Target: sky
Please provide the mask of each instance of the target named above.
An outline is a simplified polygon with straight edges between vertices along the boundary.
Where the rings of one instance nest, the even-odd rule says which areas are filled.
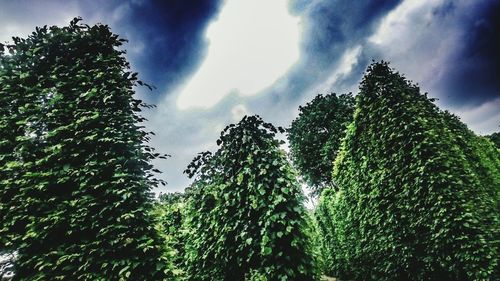
[[[137,97],[158,106],[145,112],[147,130],[156,132],[150,144],[160,152],[173,155],[166,160],[155,161],[154,165],[164,173],[159,176],[168,182],[167,187],[157,188],[155,192],[181,191],[191,182],[182,172],[197,153],[216,149],[216,141],[225,125],[237,122],[246,114],[258,114],[275,125],[287,127],[298,114],[298,108],[318,94],[357,92],[359,83],[367,66],[374,60],[385,60],[437,100],[439,106],[457,115],[477,134],[489,134],[500,130],[500,0],[225,0],[88,0],[84,1],[70,0],[0,0],[0,42],[11,41],[12,36],[26,37],[36,26],[67,25],[72,18],[80,15],[87,24],[103,23],[110,26],[112,31],[129,40],[125,46],[127,59],[143,81],[156,86],[156,90],[137,89]]]

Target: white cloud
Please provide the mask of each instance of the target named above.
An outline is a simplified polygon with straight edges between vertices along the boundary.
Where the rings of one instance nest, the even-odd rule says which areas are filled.
[[[460,108],[456,109],[451,109],[451,111],[460,116],[462,121],[468,125],[470,129],[474,131],[479,134],[484,135],[499,131],[500,121],[500,97],[491,101],[487,102],[475,107]]]
[[[210,108],[232,92],[238,93],[244,96],[256,94],[270,86],[292,66],[299,58],[299,19],[288,14],[287,1],[283,0],[268,1],[264,0],[232,0],[226,2],[221,11],[217,20],[210,24],[206,33],[209,44],[208,54],[201,66],[180,92],[176,105],[181,109],[185,109],[193,107]]]
[[[415,81],[424,82],[425,90],[431,90],[435,84],[439,82],[443,74],[445,61],[458,50],[456,43],[463,32],[456,28],[456,21],[433,16],[433,11],[443,4],[444,0],[406,0],[384,17],[376,32],[367,40],[383,53],[383,59],[392,62],[394,67]]]
[[[401,34],[405,34],[409,28],[414,28],[415,24],[414,20],[414,16],[417,15],[421,21],[429,21],[429,11],[434,7],[442,2],[442,0],[406,0],[400,4],[397,8],[390,12],[382,21],[378,29],[369,39],[369,41],[376,44],[380,44],[400,40]]]

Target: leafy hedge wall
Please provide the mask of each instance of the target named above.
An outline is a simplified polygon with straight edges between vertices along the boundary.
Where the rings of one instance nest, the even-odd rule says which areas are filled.
[[[136,79],[136,74],[128,71],[129,65],[119,48],[123,42],[104,25],[81,25],[76,18],[66,27],[37,28],[27,39],[14,38],[14,45],[7,46],[10,54],[0,57],[0,130],[2,137],[0,148],[0,182],[0,226],[1,248],[17,249],[16,280],[165,280],[168,261],[163,258],[164,252],[151,215],[151,188],[159,183],[154,177],[150,160],[158,156],[146,143],[150,136],[137,124],[144,120],[139,114],[144,103],[133,98],[133,85],[144,84]]]
[[[329,272],[340,277],[357,280],[495,280],[495,271],[498,265],[498,156],[486,151],[483,147],[491,147],[491,143],[485,143],[452,118],[441,111],[424,95],[420,94],[419,88],[389,68],[388,63],[380,62],[370,66],[361,84],[353,122],[349,128],[333,170],[333,181],[339,191],[326,190],[323,194],[317,211],[322,231],[326,236],[323,242],[328,252]],[[491,159],[485,160],[485,152]]]
[[[186,195],[183,193],[166,193],[159,196],[159,200],[155,203],[155,207],[153,211],[153,215],[157,220],[156,228],[165,241],[165,246],[169,259],[172,263],[173,267],[172,271],[173,275],[172,280],[181,280],[184,275],[184,264],[186,233],[187,232],[184,226],[185,219],[186,199]]]
[[[340,241],[342,241],[344,237],[339,236],[339,229],[343,226],[338,223],[340,222],[335,216],[333,206],[338,206],[338,197],[340,197],[341,192],[337,192],[331,188],[327,188],[322,193],[318,201],[318,203],[314,211],[315,218],[318,226],[317,230],[319,238],[319,244],[321,261],[320,266],[321,270],[325,275],[346,278],[352,277],[347,274],[350,270],[348,267],[349,265],[347,261],[342,259],[341,252],[343,251],[338,247],[342,247]],[[346,244],[345,240],[342,244]]]
[[[189,166],[188,173],[198,176],[190,192],[186,216],[189,233],[186,244],[188,280],[316,280],[312,250],[312,244],[308,235],[310,228],[304,206],[302,192],[284,152],[279,147],[279,142],[274,138],[278,130],[257,116],[245,117],[237,125],[231,125],[226,128],[217,142],[220,146],[219,150],[213,155],[209,153],[202,154]]]

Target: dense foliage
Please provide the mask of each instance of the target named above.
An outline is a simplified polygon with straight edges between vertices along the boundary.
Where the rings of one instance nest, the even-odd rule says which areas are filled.
[[[188,232],[184,229],[185,213],[185,194],[181,193],[166,193],[160,195],[153,211],[153,214],[157,220],[157,230],[164,239],[169,259],[172,263],[173,267],[172,273],[174,274],[173,278],[181,279],[184,274],[184,263],[186,232]]]
[[[487,136],[487,138],[491,140],[495,145],[496,148],[499,149],[500,149],[500,132],[496,132],[492,134]]]
[[[371,65],[361,84],[353,122],[350,126],[334,166],[333,179],[339,191],[328,190],[324,192],[317,211],[328,255],[329,272],[341,277],[357,280],[495,280],[495,270],[498,264],[498,156],[483,149],[491,150],[491,142],[484,143],[457,120],[438,109],[426,96],[419,93],[419,88],[397,73],[393,72],[385,62]],[[485,161],[483,152],[491,158]]]
[[[163,245],[154,229],[154,222],[151,216],[151,189],[160,182],[154,179],[150,160],[158,156],[146,143],[149,137],[138,124],[144,120],[139,114],[144,103],[133,98],[133,86],[143,83],[137,80],[136,74],[128,71],[129,65],[119,49],[123,42],[104,25],[80,25],[77,18],[66,27],[37,28],[27,39],[14,38],[14,43],[8,47],[9,54],[0,57],[0,137],[0,226],[1,248],[17,250],[16,280],[162,280],[167,279]]]
[[[199,153],[185,172],[195,180],[185,193],[163,194],[154,202],[150,189],[165,182],[156,179],[151,160],[165,158],[148,145],[149,135],[140,124],[145,120],[140,114],[142,108],[150,106],[134,98],[133,86],[145,85],[132,73],[121,49],[124,42],[105,25],[82,25],[77,18],[66,27],[40,27],[25,39],[13,38],[13,45],[0,45],[0,279],[14,276],[14,280],[71,280],[310,281],[319,279],[319,272],[349,280],[436,280],[500,280],[500,173],[499,132],[486,137],[477,136],[455,116],[439,109],[419,89],[383,62],[372,64],[364,77],[356,100],[350,95],[319,95],[302,107],[288,130],[292,161],[302,174],[296,175],[276,137],[285,130],[264,122],[259,116],[245,116],[239,123],[226,126],[217,142],[218,151]],[[303,205],[304,197],[297,178],[301,178],[321,196],[314,211],[308,212]]]
[[[345,246],[345,242],[341,240],[344,237],[339,237],[337,233],[338,223],[339,220],[334,216],[334,211],[331,207],[336,206],[336,191],[327,187],[322,193],[318,200],[318,203],[314,211],[315,218],[317,223],[317,229],[319,238],[321,263],[320,266],[321,270],[325,275],[341,277],[351,277],[348,275],[349,269],[349,263],[339,254],[343,252],[339,248],[343,243]],[[338,194],[342,194],[339,191]]]
[[[217,143],[221,146],[215,154],[205,153],[196,158],[186,172],[197,177],[190,193],[187,209],[187,224],[190,231],[186,243],[188,280],[315,280],[315,273],[311,242],[307,234],[310,229],[307,218],[308,214],[303,206],[303,197],[300,186],[283,150],[279,149],[279,143],[274,136],[279,130],[256,116],[245,117],[237,124],[226,127]]]
[[[292,122],[288,132],[288,138],[290,145],[290,151],[293,162],[308,185],[313,188],[315,194],[319,194],[324,187],[330,185],[333,164],[340,146],[341,140],[345,134],[346,126],[352,121],[352,117],[354,110],[354,97],[350,94],[345,94],[338,96],[334,93],[327,95],[319,95],[305,105],[299,107],[299,116]]]

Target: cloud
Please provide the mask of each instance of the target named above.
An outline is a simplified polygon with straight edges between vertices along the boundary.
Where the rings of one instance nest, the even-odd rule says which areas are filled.
[[[85,20],[92,23],[99,22],[109,24],[114,32],[130,41],[124,47],[128,51],[127,57],[135,71],[139,72],[139,78],[159,89],[152,94],[142,89],[138,89],[141,98],[152,103],[158,103],[173,92],[180,85],[198,68],[201,62],[205,57],[208,44],[204,35],[207,26],[218,13],[223,0],[181,0],[161,1],[151,0],[93,1],[79,2]]]
[[[473,106],[453,108],[452,111],[458,115],[461,119],[464,122],[474,131],[479,134],[485,135],[500,131],[500,98],[496,98],[496,99],[486,102],[477,106]]]
[[[412,80],[419,83],[425,91],[429,91],[430,95],[440,99],[440,106],[451,107],[464,104],[477,106],[500,96],[500,81],[496,75],[500,69],[500,55],[496,50],[500,49],[500,40],[497,35],[500,31],[500,2],[484,0],[472,1],[460,0],[456,1],[442,0],[406,0],[384,18],[378,29],[368,40],[372,52],[372,56],[390,61],[395,68]]]
[[[458,51],[453,53],[446,63],[447,70],[439,86],[441,91],[446,92],[448,97],[447,103],[457,106],[465,103],[478,106],[484,103],[500,97],[500,81],[499,77],[500,69],[500,36],[500,1],[480,1],[469,2],[463,1],[462,5],[457,5],[461,12],[457,15],[461,18],[461,24],[458,26],[462,31],[461,37],[456,41]]]
[[[419,19],[425,22],[429,20],[428,10],[433,10],[435,5],[439,3],[439,1],[433,0],[406,0],[385,16],[374,34],[369,37],[368,40],[376,44],[382,44],[386,45],[401,40],[400,36],[405,34],[414,35],[414,33],[408,34],[409,29],[415,29],[415,21]]]
[[[234,92],[244,96],[255,94],[270,86],[294,64],[299,57],[298,41],[299,37],[298,19],[289,14],[284,0],[269,1],[265,0],[232,0],[226,2],[216,21],[210,24],[206,33],[209,44],[207,56],[201,66],[183,88],[177,100],[178,107],[184,109],[195,107],[208,108],[213,106],[230,93]]]
[[[458,51],[455,46],[461,35],[461,30],[456,27],[456,20],[438,15],[434,12],[444,6],[445,0],[406,0],[385,16],[376,30],[367,40],[369,50],[374,58],[390,61],[393,66],[410,79],[421,84],[433,97],[440,94],[434,89],[439,83],[446,71],[446,63],[452,52]]]
[[[221,101],[210,110],[178,110],[175,102],[176,96],[169,95],[155,109],[144,112],[149,120],[145,125],[157,133],[153,136],[151,145],[159,150],[163,153],[167,153],[173,156],[165,160],[158,160],[154,162],[154,166],[165,172],[159,176],[170,184],[166,187],[159,187],[155,192],[177,191],[181,191],[190,184],[190,180],[183,173],[184,170],[197,153],[209,150],[214,152],[217,147],[215,142],[224,128],[227,124],[238,122],[244,114],[248,112],[247,107],[236,97],[229,97]]]
[[[320,0],[310,1],[296,0],[290,2],[290,11],[300,17],[303,36],[300,45],[300,60],[289,72],[280,83],[279,88],[270,90],[269,92],[274,102],[283,103],[283,106],[297,105],[297,101],[301,102],[312,97],[317,86],[325,82],[339,67],[342,62],[342,57],[346,51],[360,45],[365,41],[367,36],[371,35],[381,19],[401,1],[397,0],[364,1],[330,0]]]
[[[200,151],[216,149],[215,141],[226,124],[237,122],[245,113],[259,114],[267,121],[279,126],[288,126],[298,113],[298,106],[310,100],[319,93],[356,91],[366,67],[373,60],[384,59],[407,77],[416,82],[432,97],[437,97],[439,106],[459,115],[473,130],[484,135],[498,130],[500,99],[500,51],[500,2],[488,0],[358,0],[291,0],[287,1],[243,0],[183,0],[161,1],[147,0],[99,1],[28,1],[3,1],[0,11],[0,40],[9,40],[12,35],[26,36],[38,25],[66,25],[73,16],[82,16],[85,23],[93,24],[99,22],[109,24],[114,32],[130,40],[124,47],[128,50],[127,58],[141,79],[158,87],[153,95],[146,95],[141,88],[137,97],[158,104],[158,108],[144,113],[149,120],[146,129],[157,133],[151,144],[161,152],[172,154],[171,159],[155,161],[155,167],[165,172],[160,176],[170,184],[155,191],[180,191],[189,184],[189,180],[182,172],[193,157]],[[182,96],[188,109],[180,110],[177,105]],[[238,19],[225,15],[229,6]],[[207,71],[210,61],[223,62]],[[181,92],[189,87],[198,91]],[[196,78],[198,86],[189,86]],[[214,59],[218,56],[232,59]],[[238,21],[237,25],[231,25],[231,21]],[[243,6],[250,7],[242,12]]]

